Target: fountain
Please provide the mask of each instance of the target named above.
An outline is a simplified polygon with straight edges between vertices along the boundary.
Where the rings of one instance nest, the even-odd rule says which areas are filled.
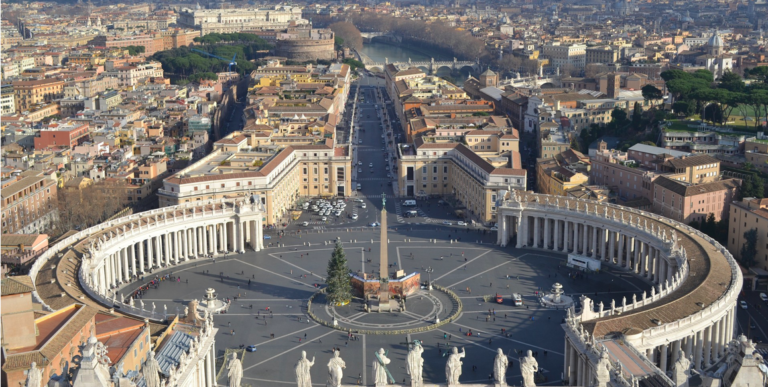
[[[549,293],[542,296],[540,300],[543,306],[553,308],[565,308],[569,307],[573,304],[573,300],[571,296],[564,295],[563,286],[559,283],[554,283]]]
[[[207,288],[205,296],[203,301],[199,303],[197,309],[202,312],[214,313],[218,313],[227,307],[227,303],[216,298],[215,290],[212,288]]]

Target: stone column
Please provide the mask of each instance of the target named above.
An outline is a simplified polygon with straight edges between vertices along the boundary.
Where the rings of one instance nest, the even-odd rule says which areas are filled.
[[[523,240],[525,233],[525,229],[527,229],[527,224],[526,226],[523,220],[526,218],[521,214],[521,217],[516,218],[517,228],[517,233],[516,248],[521,248],[523,245]]]
[[[618,237],[618,247],[617,254],[618,252],[617,260],[617,264],[620,268],[625,266],[624,258],[625,260],[624,250],[625,236],[619,232]]]
[[[693,348],[694,336],[687,336],[685,342],[685,348],[684,350],[687,357],[689,358],[693,351]]]
[[[259,251],[258,248],[257,240],[258,237],[256,228],[255,221],[249,221],[250,237],[252,247],[255,251]]]
[[[150,269],[154,267],[153,254],[154,250],[153,241],[153,237],[150,237],[146,240],[147,244],[147,262],[148,266]]]
[[[212,387],[214,386],[213,381],[213,368],[212,364],[211,353],[209,352],[206,356],[205,358],[206,372],[205,371],[206,379],[205,381],[206,387]]]
[[[562,251],[568,253],[566,252],[570,252],[570,243],[572,235],[572,232],[570,228],[570,221],[564,219],[563,224],[563,246]]]
[[[543,246],[541,246],[545,249],[549,249],[550,238],[551,234],[550,229],[550,219],[546,218],[542,218],[543,223],[544,227],[544,237]]]
[[[668,350],[668,346],[666,343],[661,345],[660,364],[660,368],[662,372],[666,373],[667,371],[667,364]]]
[[[642,277],[647,277],[648,251],[648,246],[645,242],[641,242],[641,254],[640,259],[641,263],[640,270],[639,272]]]
[[[599,231],[597,227],[593,226],[592,229],[592,252],[591,257],[597,259],[598,257],[598,252],[599,254],[597,239],[598,241],[598,233]]]
[[[228,223],[230,222],[226,222],[222,224],[223,234],[223,243],[224,251],[230,251],[229,240]]]
[[[590,249],[589,242],[589,226],[585,223],[583,224],[582,225],[582,254],[585,256],[589,256]]]
[[[553,219],[553,251],[560,251],[560,220],[556,219]]]
[[[133,244],[128,247],[130,256],[129,258],[131,265],[131,271],[132,275],[136,275],[138,274],[136,266],[136,261],[135,244]]]
[[[155,237],[155,245],[156,251],[155,249],[156,265],[159,267],[163,265],[164,264],[163,251],[163,236],[162,234]]]
[[[712,347],[711,362],[715,362],[719,359],[720,355],[721,346],[719,326],[719,320],[711,326],[712,334],[712,340],[711,338],[712,343],[711,345]]]
[[[180,231],[174,231],[173,233],[174,249],[174,264],[178,264],[182,257],[181,245],[180,236]]]
[[[540,228],[541,218],[537,216],[535,217],[534,218],[534,237],[533,246],[531,247],[537,248],[539,247],[540,237]]]
[[[572,232],[573,232],[572,239],[572,253],[577,254],[579,250],[578,251],[579,233],[579,228],[577,223],[575,222],[571,222]]]
[[[682,340],[677,340],[672,343],[673,344],[671,358],[671,365],[674,365],[679,359],[679,352],[681,348],[682,342]]]
[[[694,368],[699,371],[703,368],[701,366],[702,360],[703,338],[703,331],[699,331],[695,333],[696,339],[695,339],[694,362]]]
[[[610,263],[614,263],[614,261],[616,257],[615,249],[616,233],[615,231],[610,231],[609,229],[609,246],[608,259]]]
[[[143,240],[137,245],[138,247],[138,252],[139,268],[140,274],[144,274],[145,272],[144,251],[144,245],[145,241]]]
[[[703,353],[705,367],[711,365],[712,339],[713,330],[712,332],[712,326],[708,326],[704,331],[704,355]]]
[[[130,281],[129,271],[128,254],[127,247],[126,247],[122,249],[121,248],[120,253],[122,257],[122,276],[121,278],[124,284]]]
[[[569,368],[569,372],[567,376],[569,385],[575,385],[576,381],[577,371],[576,367],[577,367],[577,356],[576,350],[573,345],[571,345],[570,352],[570,358],[569,360],[570,364]]]

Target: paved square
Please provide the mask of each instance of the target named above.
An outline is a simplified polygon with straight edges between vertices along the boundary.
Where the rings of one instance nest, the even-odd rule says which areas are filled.
[[[441,384],[445,379],[445,349],[450,346],[464,347],[467,352],[461,378],[462,383],[488,382],[497,348],[501,347],[512,359],[507,375],[509,384],[521,384],[516,351],[534,350],[549,385],[560,384],[563,361],[563,331],[560,327],[565,311],[541,308],[536,301],[535,291],[549,289],[554,282],[561,282],[567,295],[590,294],[596,303],[629,298],[645,286],[637,279],[627,274],[606,271],[583,278],[569,278],[570,269],[565,266],[565,255],[530,249],[499,248],[490,243],[496,236],[442,226],[401,226],[390,228],[389,261],[407,272],[420,271],[422,278],[451,289],[461,298],[464,308],[458,319],[435,330],[408,336],[390,335],[358,335],[354,341],[344,332],[328,328],[309,320],[306,311],[307,299],[320,287],[333,246],[331,240],[339,236],[344,242],[345,252],[351,271],[369,271],[378,267],[379,229],[339,229],[291,234],[280,238],[271,233],[273,246],[263,251],[228,256],[224,259],[192,261],[169,271],[180,278],[179,282],[163,281],[159,289],[147,291],[143,299],[145,304],[167,305],[169,313],[181,310],[192,299],[202,299],[206,288],[214,288],[220,299],[238,297],[226,314],[216,315],[214,319],[219,332],[216,338],[217,369],[221,369],[225,349],[256,344],[257,351],[243,354],[244,386],[282,386],[295,384],[294,366],[302,350],[315,359],[312,374],[313,384],[324,385],[327,379],[327,364],[333,348],[339,348],[346,365],[344,384],[372,384],[371,370],[375,349],[384,348],[392,362],[388,368],[397,382],[407,381],[405,362],[408,340],[418,339],[424,342],[424,380]],[[385,315],[363,313],[360,302],[339,308],[339,314],[371,325],[396,323],[430,316],[426,301],[414,299],[425,295],[418,294],[410,298],[414,305],[412,313]],[[526,306],[511,306],[510,294],[522,293]],[[484,295],[492,296],[498,293],[504,296],[503,304],[483,300]],[[448,234],[463,239],[457,243],[448,243]],[[221,372],[218,382],[226,385],[226,372]]]

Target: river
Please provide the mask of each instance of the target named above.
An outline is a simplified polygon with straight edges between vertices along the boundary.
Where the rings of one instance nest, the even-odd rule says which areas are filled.
[[[374,42],[364,44],[360,52],[366,55],[376,62],[384,62],[385,58],[392,62],[407,62],[409,58],[413,61],[429,61],[431,56],[411,47],[403,46],[398,46],[374,41]],[[469,75],[463,71],[460,75],[451,75],[449,70],[444,68],[437,71],[436,76],[449,76],[455,80],[457,86],[461,86]],[[448,54],[442,54],[438,53],[433,57],[437,61],[452,61],[453,57]]]

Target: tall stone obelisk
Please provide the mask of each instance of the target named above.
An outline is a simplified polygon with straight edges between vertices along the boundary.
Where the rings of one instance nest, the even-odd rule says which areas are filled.
[[[382,206],[380,228],[380,273],[379,271],[380,284],[378,298],[378,312],[390,312],[389,287],[388,247],[387,230],[386,195],[382,194]]]

